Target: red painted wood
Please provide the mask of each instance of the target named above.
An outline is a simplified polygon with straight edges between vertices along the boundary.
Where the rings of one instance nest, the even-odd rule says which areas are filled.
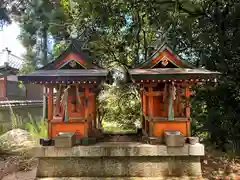
[[[70,53],[61,61],[57,63],[55,67],[58,69],[59,67],[65,63],[70,60],[75,60],[80,63],[80,64],[84,66],[85,65],[87,64],[85,60],[81,57],[75,53],[72,52]]]
[[[158,57],[152,60],[152,64],[154,65],[164,58],[165,57],[166,57],[175,64],[179,66],[180,67],[182,67],[183,63],[182,62],[177,56],[170,52],[166,49],[161,53],[160,53]]]

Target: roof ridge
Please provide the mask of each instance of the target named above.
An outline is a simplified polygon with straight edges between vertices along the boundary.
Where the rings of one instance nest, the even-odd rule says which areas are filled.
[[[37,69],[38,70],[47,69],[51,69],[55,67],[53,67],[56,61],[57,62],[62,61],[60,60],[64,58],[69,52],[77,53],[76,54],[84,60],[86,61],[86,65],[87,69],[92,69],[103,68],[101,67],[95,63],[93,57],[89,55],[89,54],[85,52],[87,50],[85,50],[80,47],[81,46],[79,43],[79,49],[78,46],[78,40],[74,39],[71,39],[67,46],[59,55],[46,65],[42,67]]]

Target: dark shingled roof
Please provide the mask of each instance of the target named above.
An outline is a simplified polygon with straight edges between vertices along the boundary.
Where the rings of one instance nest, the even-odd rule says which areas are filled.
[[[154,69],[133,69],[129,70],[130,75],[134,78],[132,79],[179,79],[184,78],[182,79],[189,78],[200,78],[211,77],[215,77],[221,73],[217,72],[213,72],[205,69],[194,69],[176,68],[156,68]]]
[[[58,76],[80,76],[84,77],[91,76],[106,76],[108,74],[108,70],[100,69],[61,69],[57,70],[39,70],[31,73],[25,76],[51,76],[49,77]]]
[[[37,81],[35,82],[44,81],[69,81],[88,80],[93,80],[104,79],[108,76],[109,72],[108,70],[100,69],[62,69],[58,70],[39,70],[32,73],[26,75],[18,76],[18,79],[21,81]]]
[[[16,69],[20,69],[22,65],[23,61],[23,59],[11,53],[11,51],[7,52],[5,52],[9,50],[5,49],[1,52],[0,53],[0,60],[3,67],[4,64],[8,64],[9,67]],[[7,60],[4,56],[4,53],[10,53],[8,54],[8,58]]]
[[[166,50],[170,52],[170,53],[174,55],[177,60],[180,61],[180,68],[192,68],[194,67],[190,64],[181,59],[169,46],[166,42],[163,42],[148,58],[145,62],[143,62],[138,65],[137,64],[137,68],[145,69],[150,68],[153,66],[152,61],[154,59],[158,56],[164,51]]]
[[[12,54],[9,54],[9,58],[8,62],[10,67],[17,69],[20,69],[22,67],[23,59],[22,59],[19,57]]]
[[[109,78],[110,78],[110,73],[109,71],[102,68],[93,63],[93,61],[92,57],[88,55],[85,51],[81,49],[81,45],[75,40],[72,40],[67,49],[57,58],[53,61],[49,63],[45,66],[41,68],[36,71],[26,75],[18,76],[18,80],[23,81],[26,83],[69,83],[78,81],[79,82],[83,81],[85,84],[87,80],[90,84],[91,82],[92,81],[98,81],[105,80]],[[75,68],[77,69],[66,67],[70,69],[59,69],[58,65],[62,63],[62,62],[66,60],[65,58],[72,55],[71,53],[75,54],[77,58],[81,59],[84,61],[83,68],[76,67],[78,68]]]
[[[3,77],[9,75],[16,75],[18,73],[18,69],[11,67],[7,64],[2,65],[4,66],[0,66],[0,77]]]
[[[80,57],[84,59],[85,62],[86,60],[86,68],[89,69],[103,69],[103,68],[97,65],[93,62],[93,57],[90,56],[86,51],[87,50],[81,49],[81,44],[76,40],[71,40],[71,41],[66,49],[55,59],[43,67],[38,70],[51,70],[55,69],[55,65],[60,61],[66,57],[71,52],[76,54]]]

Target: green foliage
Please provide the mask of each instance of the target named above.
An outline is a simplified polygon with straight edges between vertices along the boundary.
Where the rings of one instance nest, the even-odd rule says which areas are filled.
[[[120,133],[124,132],[125,133],[132,132],[136,132],[136,128],[135,125],[128,125],[123,123],[119,124],[117,121],[117,123],[111,119],[111,120],[112,121],[108,122],[103,121],[101,124],[104,131],[105,132],[112,133],[116,133],[116,132]]]
[[[43,65],[52,57],[56,57],[64,46],[61,42],[69,42],[72,29],[76,29],[78,38],[84,44],[82,48],[88,49],[95,58],[95,63],[107,67],[115,67],[121,65],[128,67],[134,67],[139,63],[146,60],[151,51],[152,47],[155,48],[164,40],[168,41],[183,58],[198,67],[204,66],[208,69],[220,71],[222,75],[216,87],[212,84],[195,88],[196,93],[192,106],[192,134],[200,135],[221,147],[231,144],[230,149],[240,149],[240,125],[239,121],[240,115],[240,87],[239,83],[240,75],[240,61],[239,42],[240,34],[239,27],[240,5],[239,0],[213,1],[201,0],[197,1],[173,0],[158,1],[154,0],[121,0],[117,1],[87,0],[35,1],[31,3],[25,0],[20,5],[16,6],[18,0],[4,1],[4,8],[8,3],[11,8],[18,7],[10,13],[20,24],[22,32],[20,38],[27,49],[27,55],[22,73],[30,72],[39,65]],[[100,107],[99,112],[102,121],[115,121],[119,123],[131,124],[140,118],[140,106],[137,91],[131,86],[120,86],[105,87],[99,98]],[[53,53],[49,53],[46,44],[49,36],[54,38],[55,44]]]
[[[0,28],[4,27],[3,26],[8,24],[11,23],[11,20],[8,14],[7,13],[6,8],[4,8],[0,6]]]
[[[53,51],[53,53],[52,53],[55,58],[59,56],[67,47],[65,46],[67,45],[65,41],[60,41],[59,43],[55,43]]]
[[[23,126],[23,121],[22,117],[21,117],[14,113],[13,109],[10,105],[9,108],[11,117],[11,121],[12,129],[22,128]]]
[[[40,138],[47,138],[47,132],[48,130],[47,125],[47,121],[42,118],[36,119],[38,120],[33,119],[31,115],[29,113],[29,118],[30,120],[25,123],[24,124],[24,129],[26,129],[36,141],[37,140]]]
[[[105,85],[104,89],[99,96],[99,114],[98,114],[101,122],[106,123],[107,123],[111,122],[116,124],[116,126],[129,129],[135,125],[135,123],[140,121],[140,117],[141,107],[139,99],[139,94],[135,87],[131,85],[132,86],[128,85],[122,86],[120,87],[115,85],[109,86],[110,85]]]
[[[0,126],[0,135],[1,135],[8,131],[8,130],[2,123]]]
[[[196,18],[189,18],[181,15],[175,22],[178,26],[173,27],[169,34],[177,51],[184,53],[187,60],[193,63],[197,66],[204,66],[210,70],[216,70],[222,73],[222,77],[218,79],[217,87],[210,83],[207,86],[196,89],[196,94],[192,108],[192,114],[195,127],[196,133],[203,132],[208,134],[207,137],[213,143],[224,149],[230,149],[234,151],[240,148],[239,134],[240,136],[239,111],[240,104],[239,97],[239,64],[240,54],[239,50],[240,44],[237,40],[240,36],[238,19],[240,10],[240,1],[215,1],[211,3],[208,1],[203,1],[201,4],[203,14]]]
[[[24,118],[18,115],[13,111],[12,107],[9,107],[11,116],[11,129],[16,129],[18,128],[23,129],[28,131],[33,139],[33,140],[37,140],[40,138],[47,138],[47,121],[42,118],[37,119],[33,119],[32,115],[30,114],[28,114],[28,118]],[[2,134],[9,130],[7,127],[1,126],[0,127],[0,134]]]

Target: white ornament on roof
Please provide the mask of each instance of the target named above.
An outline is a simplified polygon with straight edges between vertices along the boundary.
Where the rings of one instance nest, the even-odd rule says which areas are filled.
[[[161,60],[161,62],[163,66],[167,66],[168,62],[169,64],[169,60],[165,55]]]

